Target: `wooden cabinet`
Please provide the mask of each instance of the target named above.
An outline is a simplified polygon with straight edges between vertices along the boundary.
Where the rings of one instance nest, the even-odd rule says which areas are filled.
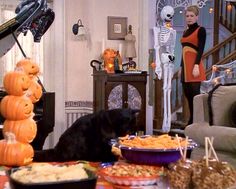
[[[109,74],[104,71],[93,71],[93,104],[94,112],[96,112],[103,109],[106,110],[118,108],[123,108],[140,109],[139,115],[137,119],[137,123],[138,129],[145,132],[146,124],[146,92],[147,72],[137,73],[131,73]]]

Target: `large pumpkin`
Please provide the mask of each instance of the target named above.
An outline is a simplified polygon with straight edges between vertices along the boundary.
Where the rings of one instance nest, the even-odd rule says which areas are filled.
[[[4,77],[3,84],[5,89],[8,94],[13,95],[19,96],[23,95],[30,86],[31,80],[26,74],[21,72],[16,72],[17,71],[13,72],[8,72]]]
[[[23,143],[28,143],[32,142],[36,135],[37,131],[37,126],[35,122],[32,118],[27,118],[29,119],[19,120],[17,121],[5,120],[3,126],[3,136],[4,134],[9,132],[14,133],[16,140]]]
[[[26,119],[32,116],[33,114],[33,104],[29,98],[23,96],[19,96],[7,95],[1,101],[0,107],[1,115],[5,118],[9,120],[21,120]]]
[[[5,139],[1,140],[0,141],[0,163],[1,165],[12,166],[21,166],[26,165],[32,162],[34,154],[34,151],[31,145],[27,143],[23,143],[16,141],[15,136],[13,133],[5,133]]]
[[[41,98],[42,94],[42,88],[41,86],[37,81],[31,80],[31,83],[29,88],[26,94],[26,96],[30,98],[32,102],[32,103],[36,103]]]
[[[16,70],[21,70],[21,69],[32,79],[33,77],[38,75],[39,71],[39,67],[32,59],[26,58],[24,59],[23,59],[18,62],[17,62],[16,66]]]

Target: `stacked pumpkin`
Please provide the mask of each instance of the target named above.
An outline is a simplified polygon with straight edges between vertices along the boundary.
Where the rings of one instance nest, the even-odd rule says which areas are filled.
[[[0,140],[0,164],[8,166],[20,166],[25,165],[33,161],[34,151],[32,147],[29,143],[32,142],[36,135],[37,131],[37,126],[33,118],[34,114],[33,113],[34,103],[40,99],[42,95],[42,90],[41,86],[37,83],[37,75],[39,72],[39,66],[30,59],[23,59],[17,63],[15,71],[8,72],[4,77],[3,84],[6,91],[8,95],[3,98],[0,105],[0,110],[1,114],[5,119],[3,126],[3,131],[4,139]]]

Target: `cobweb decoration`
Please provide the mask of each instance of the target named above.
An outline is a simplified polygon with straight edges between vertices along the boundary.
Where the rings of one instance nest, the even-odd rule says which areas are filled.
[[[191,5],[196,5],[200,8],[202,8],[207,4],[205,3],[209,0],[156,0],[156,25],[158,25],[160,21],[160,13],[164,6],[168,5],[173,7],[174,9],[178,7],[182,7],[186,8]]]
[[[214,86],[218,84],[235,83],[236,81],[236,60],[235,60],[231,62],[223,65],[213,65],[212,68],[212,73],[210,79],[202,82],[201,85],[201,93],[208,93]]]

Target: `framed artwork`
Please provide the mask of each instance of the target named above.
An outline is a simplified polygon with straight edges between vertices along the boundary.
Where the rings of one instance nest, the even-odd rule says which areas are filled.
[[[108,40],[124,40],[126,35],[127,35],[127,17],[118,17],[108,16]]]

